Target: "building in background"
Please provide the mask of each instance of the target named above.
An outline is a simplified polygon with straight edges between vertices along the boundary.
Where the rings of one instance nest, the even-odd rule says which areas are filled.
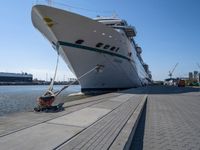
[[[193,73],[191,72],[189,72],[189,80],[191,80],[192,82],[193,78]]]
[[[200,72],[199,74],[199,83],[200,81]]]
[[[194,71],[194,80],[197,81],[198,81],[198,71]]]
[[[32,74],[24,73],[12,73],[0,72],[0,82],[32,82],[33,78],[33,75]]]
[[[195,86],[199,86],[200,85],[199,81],[200,83],[199,79],[200,81],[200,73],[197,71],[192,71],[194,72],[189,72],[189,77],[187,81],[186,79],[186,85]]]

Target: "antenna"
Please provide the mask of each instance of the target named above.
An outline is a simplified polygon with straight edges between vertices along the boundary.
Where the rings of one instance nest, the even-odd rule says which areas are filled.
[[[52,0],[47,0],[48,5],[51,6],[52,6]]]
[[[113,10],[112,15],[114,18],[118,18],[118,16],[115,10],[114,12]]]

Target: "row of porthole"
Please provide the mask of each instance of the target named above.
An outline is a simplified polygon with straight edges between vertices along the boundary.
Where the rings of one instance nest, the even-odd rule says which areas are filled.
[[[115,52],[118,52],[119,51],[119,47],[115,47],[114,45],[113,47],[110,47],[110,45],[107,45],[107,44],[105,45],[103,43],[98,43],[96,45],[97,48],[99,48],[103,46],[104,49],[109,49],[110,48],[111,51],[115,51]],[[104,46],[103,46],[104,45]]]
[[[119,47],[115,47],[114,45],[113,47],[110,47],[110,45],[107,44],[105,45],[103,43],[98,43],[96,45],[97,48],[101,48],[103,46],[104,49],[109,49],[110,48],[111,51],[115,51],[115,52],[118,52],[119,51]],[[84,42],[84,40],[81,40],[81,39],[77,40],[75,43],[77,44],[82,44]],[[103,45],[104,45],[104,46]]]
[[[111,46],[107,44],[105,45],[102,43],[97,43],[96,46],[98,48],[102,47],[104,45],[103,49],[104,48],[105,49],[109,49],[109,47],[112,52],[113,51],[118,52],[119,51],[119,47],[115,47],[115,46],[110,47]],[[85,41],[80,39],[75,42],[77,44],[81,44]]]

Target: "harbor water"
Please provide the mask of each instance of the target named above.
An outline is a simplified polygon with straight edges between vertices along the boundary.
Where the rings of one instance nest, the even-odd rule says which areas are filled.
[[[48,86],[46,85],[32,85],[28,86],[0,86],[0,116],[6,115],[7,114],[16,112],[33,111],[33,109],[36,105],[36,99],[44,93],[48,88]],[[79,85],[73,85],[63,91],[57,98],[56,100],[60,102],[64,102],[67,100],[67,96],[72,93],[75,93],[80,92],[81,88]],[[55,91],[60,89],[64,86],[62,85],[55,85],[54,88]]]

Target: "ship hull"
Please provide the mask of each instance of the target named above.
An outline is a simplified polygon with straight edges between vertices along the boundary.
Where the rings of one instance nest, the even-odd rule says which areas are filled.
[[[138,68],[138,62],[135,51],[132,50],[133,48],[129,40],[115,30],[89,18],[78,15],[73,13],[50,7],[39,5],[35,5],[32,10],[32,20],[33,24],[52,44],[62,57],[70,69],[76,76],[78,78],[84,74],[91,70],[98,65],[104,66],[99,70],[94,70],[89,73],[83,77],[79,80],[81,87],[82,91],[110,90],[119,89],[124,89],[141,86],[147,84],[145,80],[146,76],[140,76],[139,72],[141,72],[140,68],[142,68],[140,65]],[[99,43],[102,43],[111,47],[119,47],[119,51],[112,51],[109,49],[100,48],[95,46]],[[132,52],[132,56],[128,56],[128,51],[133,51]],[[82,40],[84,43],[77,43],[78,40]]]

